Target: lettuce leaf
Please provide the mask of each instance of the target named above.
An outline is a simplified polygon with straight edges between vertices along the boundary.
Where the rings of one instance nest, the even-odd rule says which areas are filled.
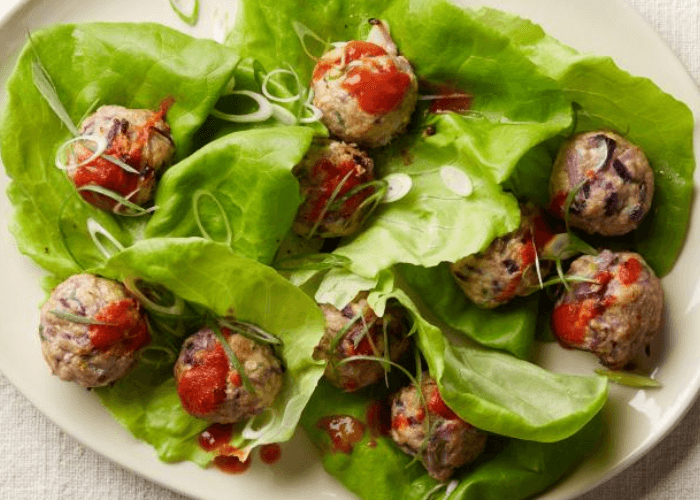
[[[82,201],[64,173],[54,167],[55,150],[71,136],[33,85],[32,62],[35,50],[52,79],[62,103],[76,124],[97,105],[114,104],[135,108],[157,109],[162,100],[170,96],[176,99],[167,116],[177,148],[177,158],[183,158],[191,152],[193,135],[204,121],[235,69],[238,59],[235,51],[211,41],[195,39],[166,27],[153,24],[95,24],[59,25],[31,33],[34,49],[29,44],[23,49],[16,67],[7,84],[8,96],[0,124],[0,149],[7,174],[12,180],[7,193],[15,209],[11,229],[21,250],[49,272],[64,277],[101,263],[105,259],[92,242],[86,226],[88,218],[97,221],[123,245],[128,246],[141,237],[144,220],[112,216]]]
[[[669,272],[681,249],[688,224],[694,168],[692,114],[686,106],[665,93],[647,79],[632,76],[616,67],[610,58],[584,55],[546,35],[539,26],[513,15],[487,8],[467,10],[442,0],[394,0],[380,4],[366,0],[315,0],[300,9],[295,1],[244,1],[237,23],[227,42],[246,56],[253,56],[269,68],[291,63],[307,81],[314,63],[305,53],[293,29],[293,22],[302,23],[328,42],[364,38],[369,28],[365,20],[375,16],[388,21],[396,44],[413,65],[420,79],[452,84],[474,95],[472,116],[440,118],[435,138],[444,133],[471,168],[490,173],[492,179],[540,203],[546,202],[550,160],[571,126],[571,106],[577,105],[577,132],[598,128],[614,128],[645,149],[655,172],[656,190],[651,213],[637,231],[621,243],[640,252],[660,276]],[[436,239],[427,238],[423,241],[408,239],[403,248],[395,250],[396,243],[408,225],[389,226],[386,222],[375,222],[348,254],[361,261],[354,270],[368,276],[396,261],[434,267],[436,258],[455,260],[429,252]],[[372,251],[381,246],[392,256],[374,266],[366,265]],[[518,162],[535,146],[556,137],[546,155],[541,150],[518,166]],[[475,235],[479,242],[498,234],[506,228],[489,227]],[[414,221],[421,216],[419,206],[416,210]],[[420,125],[409,134],[420,134]],[[409,148],[402,157],[412,156]],[[472,250],[478,245],[466,246],[465,250]],[[515,170],[517,178],[508,182]],[[619,246],[617,242],[602,243]]]
[[[597,376],[586,377],[552,373],[533,364],[504,353],[482,347],[468,340],[466,336],[443,332],[424,315],[421,301],[416,300],[414,296],[420,296],[421,289],[411,290],[394,271],[385,271],[375,280],[365,280],[346,270],[336,269],[326,274],[315,293],[317,302],[329,303],[342,308],[347,304],[347,282],[353,292],[369,291],[368,302],[378,316],[383,316],[387,301],[395,299],[410,311],[416,330],[415,335],[417,346],[427,361],[430,373],[436,380],[443,398],[450,408],[462,418],[479,428],[499,435],[540,442],[553,442],[565,439],[577,432],[598,413],[607,399],[608,383],[605,377]],[[518,316],[499,318],[486,315],[487,326],[491,325],[504,331],[512,330],[517,332]],[[530,334],[534,331],[534,324],[527,327]],[[535,321],[528,312],[528,321]]]
[[[301,424],[313,443],[321,451],[324,468],[350,490],[364,500],[423,500],[427,498],[441,498],[445,493],[446,484],[441,485],[429,476],[420,464],[399,449],[389,436],[378,434],[367,419],[372,405],[386,403],[386,393],[381,391],[354,393],[344,393],[322,381],[303,414]],[[453,493],[448,497],[453,500],[518,500],[528,498],[553,484],[594,450],[601,434],[602,419],[598,415],[568,439],[554,443],[542,443],[489,436],[486,449],[476,461],[458,470],[453,478],[457,482]],[[322,418],[336,415],[348,415],[366,425],[364,436],[349,453],[333,451],[332,444],[327,432],[317,425]]]
[[[323,334],[325,322],[319,309],[311,299],[268,267],[249,259],[235,255],[228,246],[197,238],[154,238],[141,241],[113,257],[101,268],[94,271],[102,275],[116,279],[135,277],[163,286],[185,301],[221,316],[234,314],[237,319],[254,324],[283,340],[277,352],[286,368],[283,388],[275,401],[270,422],[262,418],[265,430],[259,438],[246,440],[236,433],[234,440],[240,448],[285,441],[291,438],[301,414],[324,370],[324,363],[312,359],[312,352]],[[112,386],[97,390],[103,402],[119,422],[139,438],[154,446],[163,461],[188,459],[205,466],[212,457],[197,446],[196,437],[209,424],[186,414],[180,405],[171,373],[173,360],[158,371],[142,360],[138,368]],[[173,343],[178,351],[184,337],[172,338],[160,332],[151,345],[172,350]],[[203,325],[195,323],[195,330]]]
[[[228,237],[231,246],[237,254],[266,263],[270,263],[281,240],[291,227],[300,202],[299,185],[291,170],[303,157],[311,142],[314,131],[306,127],[280,127],[231,133],[205,146],[189,157],[168,170],[161,180],[156,198],[157,210],[146,226],[145,235],[149,237],[172,237],[203,236],[202,229],[215,241],[226,242]]]

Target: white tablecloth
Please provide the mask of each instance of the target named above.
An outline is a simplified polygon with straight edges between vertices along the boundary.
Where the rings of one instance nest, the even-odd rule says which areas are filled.
[[[186,500],[183,496],[169,491],[113,464],[108,460],[82,446],[71,437],[67,436],[37,410],[0,374],[0,485],[0,500],[26,500],[49,499],[74,500]],[[617,477],[583,496],[578,500],[700,500],[700,400],[674,431],[645,457]],[[679,56],[696,81],[700,83],[700,0],[627,0],[648,20]]]

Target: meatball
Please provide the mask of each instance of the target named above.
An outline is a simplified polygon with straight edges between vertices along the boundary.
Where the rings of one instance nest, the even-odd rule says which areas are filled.
[[[244,420],[259,414],[272,405],[283,384],[283,368],[281,362],[275,355],[269,345],[260,344],[241,335],[224,328],[222,332],[243,369],[245,377],[250,381],[253,391],[246,390],[244,378],[233,366],[224,348],[213,331],[208,328],[203,328],[186,339],[174,368],[177,391],[183,408],[190,414],[198,418],[215,423],[233,423]]]
[[[292,228],[296,233],[305,237],[318,236],[325,238],[347,236],[358,232],[372,209],[377,205],[369,198],[377,192],[376,187],[366,184],[374,181],[374,163],[364,152],[343,142],[329,141],[327,143],[313,147],[300,164],[295,167],[294,172],[300,183],[300,192],[303,199]]]
[[[402,307],[395,303],[388,303],[384,317],[377,317],[367,301],[367,292],[361,292],[341,310],[329,304],[320,304],[326,320],[325,332],[314,352],[314,358],[328,361],[324,375],[332,384],[349,392],[357,390],[380,381],[385,374],[385,370],[380,362],[372,360],[356,360],[341,364],[339,362],[352,356],[369,356],[384,357],[386,348],[384,333],[385,329],[389,342],[389,356],[392,361],[397,361],[409,347],[409,341],[406,335],[408,330],[406,312]]]
[[[165,100],[157,113],[147,109],[129,109],[119,106],[103,106],[83,121],[80,130],[81,136],[92,137],[100,137],[106,141],[106,148],[102,156],[83,164],[93,156],[91,141],[75,142],[68,158],[67,174],[77,189],[89,186],[98,186],[109,190],[140,206],[145,204],[152,199],[157,175],[169,162],[174,153],[175,148],[165,116],[172,100]],[[108,196],[84,189],[79,192],[85,200],[101,209],[121,213],[126,211],[124,206]],[[133,168],[139,173],[129,172],[104,156],[109,155]]]
[[[312,88],[314,92],[313,104],[322,111],[322,121],[334,135],[345,141],[357,143],[363,146],[374,147],[386,145],[395,136],[405,129],[416,106],[418,91],[417,79],[408,61],[398,54],[396,47],[389,37],[385,26],[379,20],[372,20],[373,27],[368,41],[351,41],[324,54],[315,67],[312,78]]]
[[[531,205],[522,205],[520,226],[513,232],[495,239],[485,251],[462,258],[451,265],[452,273],[458,284],[467,297],[478,306],[484,308],[493,308],[508,302],[516,296],[525,296],[533,292],[539,284],[537,261],[542,249],[553,236],[542,219],[538,208]],[[550,261],[539,260],[540,273],[543,278],[553,268]]]
[[[571,283],[571,289],[557,301],[551,319],[552,331],[563,345],[596,353],[604,365],[612,369],[623,369],[644,346],[648,345],[661,328],[664,305],[663,292],[660,281],[639,254],[628,252],[615,253],[605,249],[597,256],[582,256],[572,263],[567,275],[594,280],[596,283],[582,282]]]
[[[453,473],[456,468],[473,461],[483,451],[487,435],[461,419],[444,403],[435,381],[425,372],[422,378],[421,388],[426,408],[414,384],[406,387],[392,397],[391,416],[391,437],[403,451],[413,456],[420,453],[420,458],[430,476],[439,481],[446,481]]]
[[[654,188],[654,175],[646,156],[640,148],[617,134],[607,131],[594,131],[576,135],[562,146],[556,159],[550,181],[550,204],[554,213],[564,218],[565,201],[571,192],[577,190],[569,209],[568,219],[571,225],[592,234],[596,233],[606,236],[616,236],[625,234],[635,229],[650,209]]]
[[[39,329],[43,356],[55,375],[66,381],[74,381],[84,387],[97,387],[110,384],[125,375],[137,361],[136,352],[150,341],[148,322],[138,302],[120,283],[89,274],[80,274],[71,277],[56,287],[48,300],[41,308]]]

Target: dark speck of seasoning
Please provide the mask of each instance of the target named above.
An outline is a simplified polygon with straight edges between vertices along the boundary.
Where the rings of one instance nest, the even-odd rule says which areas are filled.
[[[582,186],[581,190],[585,198],[587,199],[590,197],[591,191],[591,187],[590,182],[585,182]]]
[[[381,22],[379,19],[375,18],[370,18],[368,21],[370,25],[376,26],[381,24]]]
[[[605,206],[604,210],[605,216],[612,216],[618,212],[618,196],[616,192],[611,192],[605,199]]]
[[[512,274],[518,271],[519,267],[516,262],[510,259],[503,260],[503,264],[508,272],[508,273]]]
[[[469,280],[469,276],[464,274],[464,273],[455,270],[454,273],[455,276],[459,279],[463,281],[467,281]]]
[[[576,200],[571,204],[570,208],[570,212],[577,215],[581,213],[585,207],[586,204],[585,201]]]
[[[343,316],[350,319],[354,317],[356,315],[355,314],[351,306],[349,305],[348,305],[344,307],[342,311]]]
[[[605,136],[605,140],[607,148],[607,155],[606,157],[604,169],[608,167],[615,151],[616,149],[617,144],[615,140]]]
[[[436,130],[435,126],[431,125],[429,125],[424,129],[423,134],[425,137],[429,137],[432,136],[436,134]]]
[[[615,159],[613,163],[613,167],[618,176],[625,182],[627,183],[632,181],[632,177],[631,174],[624,164],[618,159]]]
[[[629,216],[630,220],[634,222],[639,222],[642,218],[644,214],[644,212],[641,205],[637,205],[632,211]]]
[[[651,355],[651,348],[649,344],[648,343],[645,347],[645,353],[647,357],[650,357]]]

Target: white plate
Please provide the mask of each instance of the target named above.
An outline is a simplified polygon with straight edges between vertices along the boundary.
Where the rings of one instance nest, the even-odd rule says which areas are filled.
[[[136,441],[113,420],[93,395],[71,384],[63,383],[50,375],[42,359],[35,330],[38,323],[38,305],[43,297],[39,284],[41,273],[28,259],[18,254],[7,227],[11,211],[5,195],[0,196],[0,255],[3,287],[0,293],[0,366],[5,376],[49,418],[80,441],[118,463],[168,487],[197,498],[213,500],[285,498],[291,500],[334,498],[342,500],[355,498],[323,471],[316,453],[302,434],[283,447],[283,459],[274,466],[258,465],[242,476],[227,476],[215,470],[201,470],[189,463],[167,465],[158,461],[150,447]],[[700,242],[700,218],[694,216],[684,251],[673,272],[663,280],[668,304],[664,348],[656,376],[665,387],[651,392],[613,386],[609,403],[605,406],[606,436],[600,451],[572,474],[540,498],[550,500],[569,500],[606,480],[638,459],[670,431],[691,405],[700,387],[700,344],[697,333],[700,322],[700,264],[694,250]],[[690,106],[696,117],[700,115],[700,94],[676,57],[632,8],[620,0],[483,0],[467,0],[465,4],[485,4],[528,17],[543,25],[548,33],[584,52],[613,56],[619,65],[633,73],[652,78],[659,86]],[[27,30],[54,23],[95,20],[124,21],[158,21],[201,37],[213,37],[223,30],[213,22],[235,14],[235,3],[202,0],[201,22],[193,29],[183,24],[170,9],[166,0],[121,0],[113,3],[102,0],[27,0],[0,21],[0,84],[3,88],[18,50],[24,43]],[[594,357],[585,353],[564,351],[554,344],[543,347],[537,356],[546,367],[565,372],[588,373],[597,366]],[[4,193],[8,178],[0,173],[0,187]],[[700,198],[696,197],[693,210],[699,214]],[[4,1],[5,9],[16,0]],[[700,134],[695,134],[696,151]],[[700,170],[694,181],[699,185]]]

